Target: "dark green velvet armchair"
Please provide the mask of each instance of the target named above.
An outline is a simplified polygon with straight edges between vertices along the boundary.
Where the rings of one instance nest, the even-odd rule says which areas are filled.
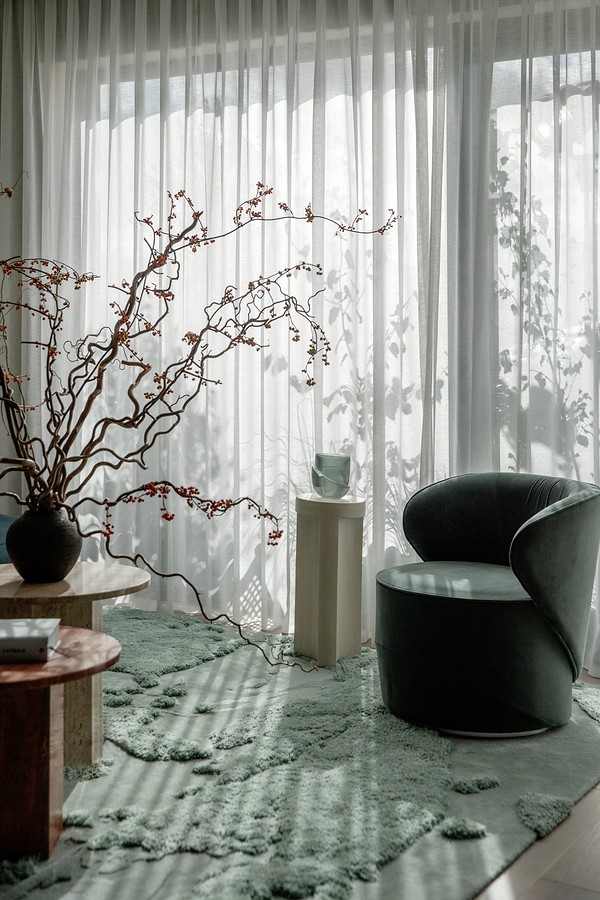
[[[406,537],[423,561],[382,570],[377,576],[376,642],[383,701],[393,713],[408,721],[445,731],[488,736],[527,734],[566,723],[571,716],[571,685],[580,674],[600,539],[600,488],[564,478],[510,473],[485,473],[458,476],[430,485],[410,497],[402,520]]]

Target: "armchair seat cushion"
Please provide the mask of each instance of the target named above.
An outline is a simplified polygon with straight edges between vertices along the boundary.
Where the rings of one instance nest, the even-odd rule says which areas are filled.
[[[394,589],[418,595],[455,598],[480,602],[532,601],[510,567],[485,563],[458,561],[433,561],[426,563],[414,563],[388,569],[381,572],[378,577],[378,582]]]

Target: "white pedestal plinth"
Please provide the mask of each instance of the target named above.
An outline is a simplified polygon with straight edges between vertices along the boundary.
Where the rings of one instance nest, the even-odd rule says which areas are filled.
[[[340,657],[358,654],[361,649],[361,595],[363,519],[366,501],[350,495],[337,500],[325,499],[314,493],[296,497],[297,527],[295,612],[294,648],[296,653],[314,658],[320,666],[334,666]]]

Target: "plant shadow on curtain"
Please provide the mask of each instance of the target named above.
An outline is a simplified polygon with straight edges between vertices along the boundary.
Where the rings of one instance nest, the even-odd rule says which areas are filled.
[[[210,374],[221,383],[208,387],[180,430],[158,447],[148,474],[178,483],[198,483],[209,496],[253,495],[281,517],[286,536],[278,548],[267,548],[261,525],[240,511],[211,523],[178,510],[174,522],[162,523],[157,510],[126,508],[115,521],[121,548],[142,549],[161,569],[182,571],[206,593],[208,607],[266,628],[293,629],[295,495],[309,490],[311,461],[316,450],[350,453],[353,460],[353,489],[367,497],[363,567],[363,639],[373,636],[374,573],[411,555],[401,529],[401,507],[419,485],[462,471],[514,470],[561,474],[598,482],[598,105],[596,4],[473,2],[447,0],[323,3],[276,0],[260,2],[102,2],[13,0],[2,7],[2,120],[14,123],[0,138],[0,173],[4,183],[25,170],[18,230],[1,236],[2,253],[51,254],[102,275],[74,316],[73,337],[102,324],[111,313],[108,285],[130,275],[143,253],[143,236],[133,219],[134,210],[160,221],[168,191],[185,187],[215,230],[229,229],[236,207],[262,180],[297,213],[309,203],[324,214],[350,218],[362,207],[374,227],[394,208],[403,219],[393,232],[368,238],[307,225],[262,225],[186,262],[161,353],[180,341],[203,305],[225,290],[301,258],[323,263],[325,289],[315,307],[335,349],[330,366],[319,369],[314,389],[303,384],[300,355],[287,332],[271,333],[267,348],[241,351]],[[159,608],[193,608],[193,601],[171,582],[154,587]],[[594,612],[586,657],[591,671],[600,676],[600,632]],[[116,493],[139,476],[122,474],[98,486],[99,495]],[[297,292],[307,296],[320,286],[298,279]],[[117,383],[105,402],[119,403]]]

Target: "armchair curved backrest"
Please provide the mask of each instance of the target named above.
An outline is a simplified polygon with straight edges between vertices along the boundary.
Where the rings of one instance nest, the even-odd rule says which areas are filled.
[[[423,560],[449,560],[489,563],[510,566],[510,548],[514,535],[526,521],[555,502],[580,492],[583,488],[600,492],[598,488],[565,478],[503,472],[458,475],[429,485],[416,492],[407,502],[403,516],[403,525],[406,538]]]
[[[600,491],[584,484],[584,489],[553,504],[530,518],[515,534],[510,551],[511,567],[544,619],[563,644],[570,660],[574,678],[578,677],[582,665],[589,611],[600,541]]]
[[[578,676],[581,666],[600,539],[600,487],[563,478],[515,473],[482,473],[456,476],[423,488],[411,497],[405,507],[403,522],[406,537],[423,560],[449,560],[478,562],[510,566],[568,655],[574,678]]]

